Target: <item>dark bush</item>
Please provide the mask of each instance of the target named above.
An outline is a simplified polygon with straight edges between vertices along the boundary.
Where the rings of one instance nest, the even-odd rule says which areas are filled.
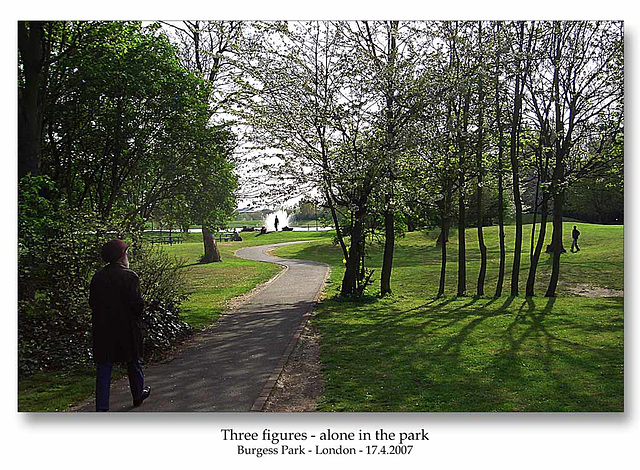
[[[92,214],[83,214],[65,205],[64,201],[56,197],[54,185],[45,177],[27,176],[20,181],[19,193],[18,248],[18,355],[19,376],[24,377],[41,370],[73,368],[91,362],[91,312],[88,302],[89,286],[92,275],[105,264],[99,257],[101,244],[112,237]],[[179,318],[180,303],[186,298],[178,264],[159,249],[143,247],[139,243],[131,248],[131,266],[140,276],[143,295],[147,304],[143,322],[147,325],[145,340],[145,355],[149,357],[169,347],[179,338],[189,331],[189,326]],[[131,239],[140,240],[139,234],[132,234]]]
[[[168,349],[177,341],[190,332],[190,326],[180,318],[180,305],[188,297],[184,290],[184,281],[182,275],[181,264],[176,260],[169,257],[165,252],[160,249],[144,245],[138,248],[132,247],[133,252],[130,261],[130,266],[140,277],[142,294],[146,304],[143,321],[145,327],[144,344],[144,354],[147,359],[151,358]]]

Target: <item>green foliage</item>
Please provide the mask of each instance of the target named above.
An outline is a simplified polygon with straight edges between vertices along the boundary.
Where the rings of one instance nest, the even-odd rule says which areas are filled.
[[[91,214],[80,214],[69,208],[62,199],[54,203],[40,194],[46,193],[54,200],[57,193],[52,181],[46,177],[32,177],[28,175],[21,180],[19,185],[18,240],[18,273],[19,295],[18,299],[19,357],[19,374],[27,374],[36,370],[74,366],[86,361],[90,348],[90,321],[88,301],[88,290],[91,273],[99,264],[99,248],[104,238],[96,235],[102,229]]]
[[[144,245],[133,251],[130,261],[130,267],[139,275],[141,282],[141,292],[145,302],[145,310],[143,316],[143,322],[145,330],[143,347],[145,358],[149,359],[167,350],[191,331],[190,326],[184,322],[180,315],[180,307],[188,296],[185,289],[185,281],[183,273],[183,263],[171,257],[162,249]]]
[[[89,285],[93,273],[105,264],[100,258],[100,246],[115,235],[105,231],[98,221],[98,217],[89,213],[80,213],[69,207],[49,178],[25,176],[20,182],[19,191],[18,276],[19,281],[18,336],[19,373],[22,378],[37,371],[69,369],[85,365],[91,360],[91,315],[88,303]],[[131,249],[131,266],[140,276],[143,295],[147,303],[144,319],[147,326],[145,338],[145,354],[149,357],[169,347],[190,329],[180,318],[179,309],[186,296],[182,289],[183,283],[180,274],[180,265],[159,250],[134,245]]]

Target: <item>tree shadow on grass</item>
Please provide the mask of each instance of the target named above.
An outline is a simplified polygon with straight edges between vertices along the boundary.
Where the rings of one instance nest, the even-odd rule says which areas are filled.
[[[495,357],[489,369],[504,382],[506,388],[517,391],[528,385],[535,389],[539,397],[539,401],[530,398],[526,400],[512,392],[513,398],[523,410],[538,411],[611,411],[612,402],[622,406],[622,384],[602,383],[603,366],[606,357],[616,361],[616,347],[607,349],[603,346],[595,348],[586,344],[584,340],[561,338],[558,333],[550,331],[551,316],[557,298],[547,298],[544,308],[539,309],[533,298],[527,298],[520,307],[516,316],[503,333],[506,344]],[[576,325],[566,320],[556,320],[559,332]],[[606,388],[610,394],[603,394],[596,389]]]
[[[619,369],[622,363],[622,352],[615,339],[617,321],[605,324],[596,333],[604,332],[613,336],[598,346],[590,328],[592,323],[600,324],[598,318],[584,317],[566,311],[567,304],[563,301],[559,308],[556,299],[524,299],[514,306],[515,297],[507,297],[498,307],[496,298],[483,302],[482,298],[470,299],[457,305],[450,305],[459,298],[447,299],[439,303],[432,301],[407,310],[378,312],[373,308],[365,308],[361,313],[366,322],[360,325],[345,314],[345,322],[334,326],[338,339],[329,348],[344,348],[338,360],[340,380],[363,385],[354,394],[366,390],[366,395],[352,400],[366,400],[365,409],[382,410],[465,411],[618,411],[622,410],[623,382]],[[596,315],[599,304],[591,307]],[[619,303],[612,303],[611,307],[617,310]]]

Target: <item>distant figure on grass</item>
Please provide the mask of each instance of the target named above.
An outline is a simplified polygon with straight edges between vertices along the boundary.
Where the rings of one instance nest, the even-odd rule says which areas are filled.
[[[572,241],[571,252],[574,252],[574,246],[575,248],[575,252],[581,251],[578,245],[578,239],[580,235],[580,232],[578,231],[576,226],[574,226],[572,232]]]
[[[275,231],[277,232],[278,230],[279,220],[277,216],[276,214],[274,222]]]
[[[92,311],[93,358],[97,365],[96,390],[96,411],[109,411],[110,382],[113,363],[126,363],[134,407],[140,406],[150,393],[150,387],[144,387],[144,377],[140,362],[142,353],[142,335],[140,323],[144,307],[144,301],[141,295],[139,278],[135,272],[129,269],[127,250],[130,245],[120,240],[113,240],[103,245],[101,252],[103,260],[109,264],[96,273],[91,280],[89,301]]]

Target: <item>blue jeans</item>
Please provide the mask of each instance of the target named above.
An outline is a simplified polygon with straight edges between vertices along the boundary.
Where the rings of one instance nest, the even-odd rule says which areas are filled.
[[[109,411],[110,385],[111,376],[113,365],[112,361],[101,361],[97,363],[96,390],[96,411]],[[127,370],[131,392],[134,400],[138,399],[141,395],[144,387],[144,375],[139,361],[135,360],[127,363]]]

